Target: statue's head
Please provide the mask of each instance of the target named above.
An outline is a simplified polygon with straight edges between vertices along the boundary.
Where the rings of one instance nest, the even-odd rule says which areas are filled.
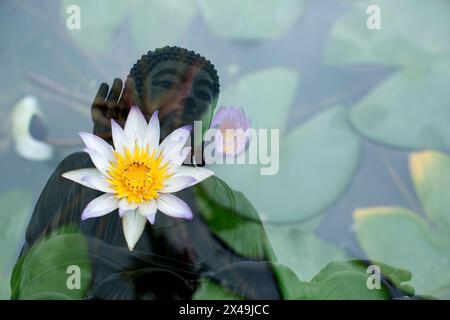
[[[161,124],[162,136],[165,136],[176,128],[201,120],[205,130],[209,125],[217,103],[220,88],[217,72],[213,64],[200,55],[183,48],[169,46],[150,51],[135,63],[130,72],[130,76],[135,82],[137,91],[141,101],[140,107],[145,115],[150,115],[158,109]]]

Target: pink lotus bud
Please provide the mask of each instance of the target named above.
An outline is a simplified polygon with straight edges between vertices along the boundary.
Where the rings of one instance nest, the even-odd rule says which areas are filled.
[[[246,133],[251,126],[250,121],[245,115],[243,109],[239,108],[221,106],[217,111],[212,121],[211,127],[219,130],[219,135],[216,140],[216,151],[227,156],[237,156],[245,150],[249,142],[249,137]]]

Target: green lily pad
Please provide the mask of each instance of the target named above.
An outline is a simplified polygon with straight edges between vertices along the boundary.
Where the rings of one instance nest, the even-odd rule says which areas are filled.
[[[35,244],[19,261],[15,266],[11,280],[12,294],[12,299],[79,299],[84,298],[90,284],[91,276],[91,267],[89,257],[87,241],[84,236],[78,233],[71,233],[67,234],[62,231],[58,231],[49,236],[45,239]],[[79,275],[79,288],[68,286],[69,277]],[[79,271],[74,271],[68,268],[75,266]]]
[[[387,287],[382,283],[380,289],[369,289],[367,283],[369,276],[366,266],[355,261],[339,261],[330,263],[313,278],[309,284],[309,294],[308,299],[333,300],[381,300],[390,299],[390,295]]]
[[[442,149],[450,147],[450,127],[447,119],[450,119],[450,93],[447,85],[450,80],[450,63],[443,62],[430,66],[429,70],[418,73],[410,69],[406,69],[394,75],[374,90],[352,108],[350,118],[355,128],[364,135],[374,140],[395,146],[419,149],[425,148]]]
[[[286,300],[383,300],[392,298],[384,282],[381,282],[381,288],[368,289],[367,283],[371,274],[367,272],[367,266],[363,263],[354,259],[353,261],[334,261],[329,263],[316,274],[309,282],[300,280],[295,273],[288,267],[279,263],[273,262],[272,267],[282,298]],[[209,299],[245,299],[217,283],[205,278],[201,280],[201,283],[194,295],[194,299],[198,300]],[[382,264],[379,265],[381,273],[397,279],[399,286],[410,280],[411,274],[404,270],[395,268]],[[411,291],[410,287],[403,285],[403,286]]]
[[[355,230],[360,244],[370,259],[397,266],[411,271],[412,275],[411,285],[415,288],[417,294],[424,295],[430,295],[442,298],[450,298],[441,295],[442,290],[450,284],[450,246],[436,239],[432,230],[425,221],[416,214],[404,208],[391,207],[361,209],[354,212]]]
[[[286,125],[299,83],[300,79],[298,72],[279,67],[273,67],[251,73],[243,77],[236,82],[225,88],[220,94],[218,105],[233,106],[243,108],[247,117],[251,120],[252,127],[259,128],[277,128],[283,130]]]
[[[324,56],[325,62],[332,64],[374,63],[413,67],[431,63],[434,59],[448,58],[450,46],[447,30],[450,26],[448,15],[450,4],[445,0],[437,0],[425,2],[420,0],[364,0],[366,1],[353,1],[351,10],[339,18],[331,30],[328,41],[326,42]],[[381,24],[381,30],[371,30],[367,28],[366,21],[369,16],[366,12],[369,5],[376,5],[380,8]]]
[[[68,30],[69,34],[80,47],[95,52],[107,49],[111,46],[114,40],[115,33],[126,15],[129,11],[130,6],[128,2],[117,0],[100,0],[96,1],[84,0],[63,0],[61,4],[61,9],[63,21],[69,18],[69,15],[66,11],[70,5],[77,5],[80,9],[80,17],[81,25],[79,30]]]
[[[198,0],[197,2],[203,17],[213,33],[218,37],[229,40],[270,40],[278,38],[294,26],[299,20],[306,6],[307,0],[283,0],[275,2],[268,0],[249,0],[245,1],[233,0],[224,1],[218,0]]]
[[[30,214],[31,200],[31,196],[27,193],[19,191],[10,191],[1,195],[0,196],[0,242],[2,245],[2,254],[0,260],[0,299],[8,299],[10,295],[10,287],[9,280],[12,267],[16,258],[19,253],[22,239],[26,229],[26,225]]]
[[[410,169],[415,188],[421,201],[424,210],[428,215],[431,220],[442,227],[446,227],[448,232],[450,229],[450,157],[440,152],[426,151],[414,153],[410,156]]]
[[[10,298],[10,292],[11,294],[10,285],[9,277],[3,277],[3,275],[0,279],[0,299],[2,300],[6,300]]]
[[[232,187],[243,192],[265,220],[278,221],[300,221],[318,214],[334,202],[346,188],[358,163],[360,147],[360,140],[348,126],[347,109],[337,107],[319,114],[279,139],[279,171],[273,175],[261,175],[261,168],[269,166],[258,164],[216,164],[212,170]],[[256,129],[284,129],[289,108],[291,89],[295,88],[287,79],[294,76],[287,71],[273,69],[257,73],[241,80],[237,85],[225,90],[225,96],[220,104],[242,107],[252,122],[252,127]],[[250,142],[249,151],[257,143],[256,138]],[[248,157],[248,151],[237,158]],[[274,142],[269,142],[269,151]],[[274,158],[273,167],[275,168],[277,162]],[[271,82],[271,87],[267,87],[267,82]]]
[[[449,1],[439,0],[428,2],[418,0],[402,0],[396,1],[379,0],[354,2],[353,9],[337,21],[331,32],[325,47],[325,61],[330,64],[341,65],[360,63],[374,63],[393,66],[398,68],[395,74],[388,80],[360,101],[354,106],[350,116],[353,126],[364,135],[374,140],[395,146],[419,149],[424,148],[444,149],[450,146],[450,129],[445,120],[450,117],[449,93],[446,84],[450,79],[450,44],[447,39],[450,26],[449,12],[450,6]],[[369,30],[366,26],[366,10],[369,5],[379,5],[381,12],[381,30]]]
[[[295,273],[289,268],[281,264],[273,263],[273,269],[275,273],[283,299],[296,300],[383,300],[392,298],[385,282],[380,281],[380,288],[375,288],[369,289],[367,283],[371,281],[369,277],[373,274],[367,271],[367,265],[361,261],[355,260],[348,261],[333,261],[329,263],[324,267],[308,282],[299,280]],[[413,294],[414,290],[410,287],[404,284],[411,279],[411,274],[405,270],[400,269],[377,263],[382,274],[386,277],[390,278],[395,278],[397,287],[404,288]]]
[[[200,284],[192,296],[192,300],[242,300],[245,299],[240,296],[217,283],[213,281],[206,278],[200,279]]]
[[[298,227],[286,226],[267,226],[266,231],[278,262],[290,268],[294,271],[298,278],[304,281],[309,281],[325,266],[331,261],[342,260],[348,260],[349,256],[343,249],[322,240],[311,231],[307,230],[302,230]]]
[[[132,32],[136,46],[139,51],[144,52],[168,45],[176,45],[181,36],[183,35],[197,13],[197,9],[194,0],[173,0],[169,1],[163,0],[142,0],[134,8],[131,17]]]
[[[264,259],[271,259],[273,254],[263,226],[256,211],[242,193],[235,191],[230,188],[222,181],[215,177],[211,177],[195,187],[198,208],[209,227],[219,238],[230,246],[235,251],[240,254],[250,258]]]
[[[113,45],[116,34],[120,27],[124,26],[126,20],[129,19],[133,38],[136,49],[143,52],[167,45],[174,45],[185,32],[196,13],[196,7],[193,0],[176,0],[172,1],[156,0],[138,0],[134,1],[108,0],[91,1],[87,0],[63,0],[62,11],[64,22],[69,15],[65,12],[68,5],[79,5],[81,13],[81,30],[69,30],[69,34],[80,47],[92,52],[105,51]]]
[[[273,262],[272,265],[275,277],[277,280],[282,297],[285,300],[295,300],[304,299],[310,295],[309,283],[301,281],[293,270],[286,266],[282,264]]]

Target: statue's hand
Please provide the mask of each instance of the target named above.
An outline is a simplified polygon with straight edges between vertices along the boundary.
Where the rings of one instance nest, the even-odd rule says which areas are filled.
[[[101,84],[92,104],[91,110],[91,114],[94,125],[93,129],[93,133],[110,142],[112,141],[111,126],[111,119],[113,119],[123,127],[131,105],[139,105],[139,99],[135,87],[134,79],[128,78],[124,87],[121,79],[117,78],[113,82],[110,91],[109,86],[105,83]]]

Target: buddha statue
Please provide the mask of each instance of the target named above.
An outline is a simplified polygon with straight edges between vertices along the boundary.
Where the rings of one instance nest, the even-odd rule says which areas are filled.
[[[274,257],[261,222],[255,210],[242,194],[234,191],[223,181],[215,177],[210,177],[198,185],[180,191],[177,195],[187,203],[192,210],[193,220],[178,219],[160,214],[153,225],[147,224],[143,234],[132,252],[128,249],[123,233],[119,214],[115,212],[95,219],[81,220],[81,213],[89,202],[102,193],[63,178],[61,174],[68,171],[94,167],[89,155],[83,152],[76,152],[63,159],[50,178],[42,192],[29,222],[21,255],[26,256],[32,246],[53,231],[64,226],[80,232],[87,240],[92,269],[90,283],[84,298],[89,299],[190,299],[203,279],[208,279],[225,287],[243,297],[251,299],[280,299],[281,295],[270,261]],[[218,100],[220,85],[216,70],[210,61],[192,51],[177,47],[164,47],[143,55],[133,66],[124,85],[120,79],[115,79],[111,87],[104,83],[100,87],[92,105],[92,117],[94,125],[94,133],[111,142],[111,118],[123,125],[131,105],[137,105],[147,118],[158,110],[161,127],[161,140],[177,128],[202,120],[203,129],[208,128]],[[253,240],[256,245],[255,254],[244,254],[234,247],[227,236],[247,222],[258,229]],[[223,226],[221,234],[213,225],[217,225],[216,217]],[[20,276],[20,265],[14,272]]]

